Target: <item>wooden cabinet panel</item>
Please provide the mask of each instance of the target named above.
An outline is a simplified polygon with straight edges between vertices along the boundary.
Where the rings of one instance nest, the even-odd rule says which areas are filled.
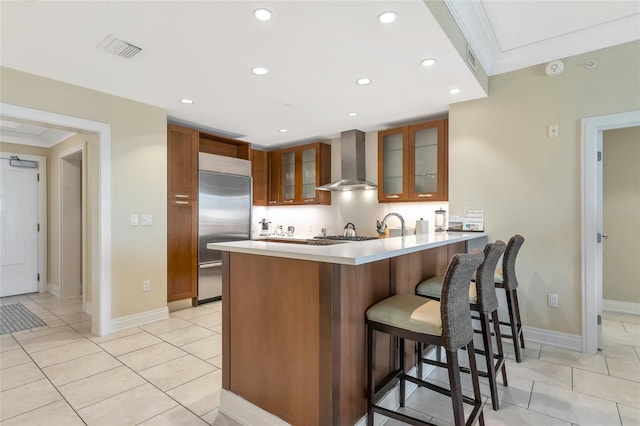
[[[167,220],[167,264],[168,270],[167,281],[167,302],[189,298],[197,297],[197,200],[186,200],[176,199],[168,201]]]
[[[279,204],[281,197],[280,189],[281,183],[281,151],[279,150],[268,152],[268,170],[267,205],[275,205]]]
[[[268,182],[269,178],[268,159],[268,151],[251,150],[251,157],[253,185],[253,205],[260,206],[266,206],[268,201]]]
[[[167,151],[168,161],[167,166],[168,180],[168,198],[194,199],[197,198],[198,145],[198,132],[195,130],[173,125],[168,125],[167,134]]]
[[[378,181],[379,185],[378,194],[379,202],[416,201],[448,201],[448,119],[443,119],[382,131],[378,135]]]

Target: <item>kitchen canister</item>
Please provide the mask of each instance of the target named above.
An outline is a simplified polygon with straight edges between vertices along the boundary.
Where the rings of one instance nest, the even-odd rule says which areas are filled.
[[[416,235],[423,234],[428,234],[429,230],[429,221],[425,220],[422,218],[418,219],[420,220],[416,220],[415,229],[415,233]]]
[[[441,232],[446,230],[445,224],[446,222],[446,211],[441,208],[435,211],[435,231],[437,232]]]

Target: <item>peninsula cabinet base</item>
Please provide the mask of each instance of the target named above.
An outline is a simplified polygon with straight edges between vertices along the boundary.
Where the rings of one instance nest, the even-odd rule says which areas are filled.
[[[365,311],[374,304],[394,294],[413,293],[415,285],[422,280],[445,272],[448,261],[453,254],[467,251],[467,243],[463,241],[359,265],[347,265],[234,252],[223,251],[223,395],[221,399],[221,411],[232,415],[239,398],[292,425],[354,425],[366,413]],[[393,350],[389,335],[380,334],[376,339],[376,381],[382,380],[390,371]],[[413,351],[408,350],[408,361],[413,362]]]

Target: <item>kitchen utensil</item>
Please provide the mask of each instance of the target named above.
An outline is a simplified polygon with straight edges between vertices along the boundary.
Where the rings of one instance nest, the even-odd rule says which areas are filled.
[[[293,226],[288,226],[287,229],[287,236],[291,237],[293,236],[295,231],[295,227]]]
[[[283,236],[284,233],[282,225],[278,225],[280,226],[277,226],[274,232],[275,235],[279,236]]]
[[[347,237],[353,237],[357,236],[355,225],[352,223],[347,223],[347,224],[344,228],[344,236]]]

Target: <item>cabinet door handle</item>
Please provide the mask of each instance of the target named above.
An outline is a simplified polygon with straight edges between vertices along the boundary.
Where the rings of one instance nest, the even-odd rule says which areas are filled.
[[[432,198],[433,196],[433,194],[418,194],[418,197],[421,198]]]
[[[275,204],[278,202],[276,201],[270,200],[272,201],[268,201],[268,204]]]
[[[293,200],[283,200],[284,203],[293,203]]]
[[[189,196],[185,194],[175,194],[175,198],[189,198]]]
[[[387,195],[386,198],[394,199],[398,199],[399,197],[399,195]]]
[[[187,201],[180,201],[179,200],[175,201],[175,204],[178,205],[187,205],[190,203]]]
[[[310,203],[315,202],[315,198],[307,198],[305,199],[304,200],[305,203]]]

